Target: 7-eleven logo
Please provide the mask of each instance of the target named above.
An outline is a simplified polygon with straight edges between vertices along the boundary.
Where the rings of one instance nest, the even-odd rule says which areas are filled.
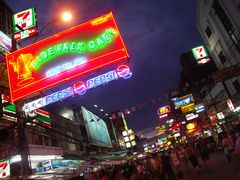
[[[0,162],[0,179],[4,178],[8,178],[6,177],[10,176],[10,161],[3,161],[5,162]]]
[[[207,57],[207,53],[204,47],[202,46],[198,46],[200,47],[196,47],[192,49],[193,54],[196,60],[197,60]]]
[[[35,26],[36,22],[35,21],[35,13],[33,8],[29,9],[28,9],[24,11],[14,14],[13,17],[14,32],[19,32],[20,30],[15,26],[18,25],[22,28],[25,29],[26,29],[30,28],[34,26]]]

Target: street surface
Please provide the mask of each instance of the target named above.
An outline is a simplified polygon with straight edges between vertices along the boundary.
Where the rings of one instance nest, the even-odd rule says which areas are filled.
[[[184,180],[240,180],[240,171],[235,169],[234,162],[230,163],[228,163],[227,159],[224,154],[223,152],[213,152],[215,153],[211,153],[210,156],[212,160],[212,166],[209,168],[207,168],[207,165],[203,164],[202,160],[199,158],[198,157],[199,162],[202,166],[200,169],[200,175],[196,175],[191,166],[190,170],[188,172],[184,172],[184,176],[185,176]]]

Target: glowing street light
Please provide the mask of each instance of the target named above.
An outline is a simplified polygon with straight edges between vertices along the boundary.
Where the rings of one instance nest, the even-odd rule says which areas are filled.
[[[105,110],[101,109],[99,110],[102,112]]]
[[[72,17],[72,14],[68,11],[66,11],[62,13],[61,18],[63,21],[67,22],[71,21]]]
[[[93,106],[97,108],[98,106],[99,105],[95,105]]]

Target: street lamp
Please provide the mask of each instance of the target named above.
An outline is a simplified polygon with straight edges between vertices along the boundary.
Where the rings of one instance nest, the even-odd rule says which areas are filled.
[[[68,22],[71,21],[72,17],[72,14],[68,11],[66,11],[62,13],[61,17],[64,22]]]
[[[72,16],[71,12],[67,11],[65,11],[60,15],[56,17],[56,18],[49,22],[44,25],[39,31],[38,36],[36,36],[36,37],[33,41],[32,43],[35,43],[37,40],[39,36],[44,30],[45,29],[51,25],[53,25],[58,22],[70,22],[72,18]]]

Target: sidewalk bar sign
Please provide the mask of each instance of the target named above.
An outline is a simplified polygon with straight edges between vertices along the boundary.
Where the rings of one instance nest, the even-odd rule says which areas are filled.
[[[59,33],[13,52],[7,55],[6,60],[7,64],[11,98],[12,101],[14,101],[28,97],[31,95],[61,84],[67,84],[80,79],[78,78],[83,78],[97,70],[107,66],[125,62],[129,57],[116,23],[112,14],[113,13],[109,13]]]
[[[33,36],[37,34],[36,19],[35,11],[34,8],[30,8],[23,11],[17,13],[13,15],[13,26],[14,38],[16,41],[20,41]],[[17,26],[21,27],[24,31],[21,31]]]

